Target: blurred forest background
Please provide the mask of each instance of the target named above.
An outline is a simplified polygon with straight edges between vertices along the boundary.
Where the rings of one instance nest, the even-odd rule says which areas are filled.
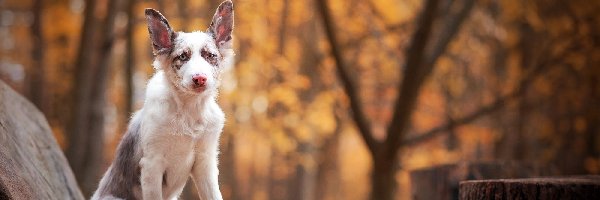
[[[435,186],[414,182],[421,180],[415,171],[457,164],[489,162],[538,167],[548,175],[600,174],[600,1],[578,0],[478,0],[236,0],[234,36],[237,65],[225,76],[219,101],[228,118],[221,142],[220,171],[221,189],[226,199],[408,199],[420,188],[427,189]],[[110,162],[132,112],[143,105],[145,83],[153,73],[151,48],[143,13],[143,8],[152,7],[161,11],[176,31],[205,30],[220,0],[124,0],[0,0],[0,79],[30,99],[45,115],[66,155],[84,193],[89,197]],[[193,189],[187,189],[183,199],[194,199]],[[527,172],[520,172],[527,176],[540,175]]]

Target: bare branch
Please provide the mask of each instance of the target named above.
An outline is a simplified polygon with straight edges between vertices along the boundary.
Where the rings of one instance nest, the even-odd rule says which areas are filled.
[[[281,13],[279,26],[280,26],[279,30],[278,41],[278,52],[280,55],[284,55],[285,51],[286,39],[286,35],[288,20],[290,5],[289,0],[283,0],[283,7]]]
[[[461,118],[452,121],[423,133],[417,134],[413,137],[405,139],[400,143],[403,145],[414,145],[419,144],[447,132],[447,131],[472,122],[486,115],[494,112],[504,107],[508,102],[520,97],[524,94],[525,89],[539,76],[545,71],[550,70],[554,66],[558,66],[559,59],[564,58],[572,50],[568,48],[556,56],[553,57],[556,59],[549,59],[542,62],[528,72],[526,76],[520,81],[517,87],[510,93],[498,98],[494,102],[482,107],[478,110],[471,113]],[[549,67],[548,64],[554,64]]]
[[[341,81],[346,94],[349,99],[352,112],[352,117],[355,122],[360,133],[371,153],[376,152],[377,144],[378,143],[373,137],[370,124],[363,111],[361,101],[358,95],[358,88],[352,80],[347,70],[347,65],[342,57],[343,53],[338,43],[336,34],[334,30],[334,25],[332,21],[332,17],[327,6],[327,2],[324,0],[315,0],[319,12],[321,13],[322,17],[321,17],[324,28],[336,65],[337,73]]]
[[[384,143],[383,152],[387,153],[386,157],[394,158],[396,153],[403,129],[407,126],[411,113],[414,108],[415,101],[418,95],[418,92],[426,75],[422,69],[422,64],[425,48],[429,39],[438,4],[438,0],[427,0],[420,17],[420,21],[416,31],[413,35],[410,46],[406,50],[407,60],[405,64],[404,78],[403,79],[398,87],[399,91],[392,119],[387,130],[387,137]]]
[[[468,15],[472,9],[474,5],[475,0],[466,0],[463,4],[463,6],[458,13],[457,13],[452,17],[447,20],[444,24],[446,25],[443,30],[439,35],[439,37],[428,58],[426,66],[428,66],[430,71],[438,59],[446,50],[449,43],[454,37],[458,31],[462,23]]]
[[[342,49],[343,48],[347,48],[354,47],[360,44],[371,37],[373,35],[369,32],[362,35],[356,37],[340,45]],[[394,24],[388,25],[384,28],[383,32],[388,32],[386,33],[394,32],[405,29],[407,28],[409,24],[407,23],[401,23],[397,24]]]
[[[424,133],[420,134],[416,134],[417,136],[403,140],[401,144],[404,145],[412,145],[419,144],[423,142],[433,138],[447,131],[474,121],[481,117],[494,112],[504,107],[508,101],[512,100],[519,96],[519,92],[515,91],[507,95],[501,97],[497,99],[492,103],[488,105],[484,106],[478,110],[467,115],[461,118],[448,122],[441,126],[432,129]]]

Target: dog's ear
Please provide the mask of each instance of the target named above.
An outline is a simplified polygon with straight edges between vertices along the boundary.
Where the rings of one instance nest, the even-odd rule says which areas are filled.
[[[172,49],[175,36],[175,34],[171,28],[166,18],[159,12],[150,8],[145,9],[145,14],[147,21],[148,29],[152,43],[155,55],[157,55],[169,52]]]
[[[220,4],[215,13],[212,20],[207,32],[211,34],[215,40],[216,43],[219,48],[230,48],[232,36],[231,36],[234,24],[234,11],[233,4],[231,0],[226,0]]]

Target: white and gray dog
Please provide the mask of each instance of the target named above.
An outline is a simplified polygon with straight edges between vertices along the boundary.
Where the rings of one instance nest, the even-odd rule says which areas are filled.
[[[161,199],[177,199],[190,175],[196,185],[200,198],[205,200],[222,199],[218,183],[218,173],[217,162],[219,138],[223,128],[225,119],[224,114],[216,102],[221,73],[233,64],[232,35],[234,16],[233,3],[227,0],[219,6],[206,32],[174,32],[165,17],[156,10],[146,8],[145,13],[155,56],[153,64],[156,72],[147,84],[145,101],[143,107],[133,115],[126,133],[118,146],[116,158],[104,175],[92,199],[142,199],[146,200]]]

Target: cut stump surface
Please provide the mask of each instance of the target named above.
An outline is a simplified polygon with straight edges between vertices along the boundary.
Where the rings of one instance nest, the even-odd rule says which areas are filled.
[[[536,178],[520,179],[506,179],[486,180],[464,181],[460,183],[460,200],[510,200],[514,199],[535,200],[600,200],[600,176],[577,176],[575,177]]]

